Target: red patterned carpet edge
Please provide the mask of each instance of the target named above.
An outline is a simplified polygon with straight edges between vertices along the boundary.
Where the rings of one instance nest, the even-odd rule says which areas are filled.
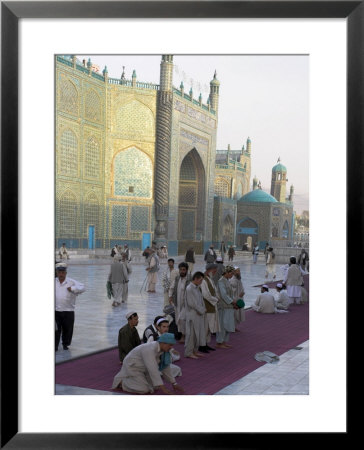
[[[246,311],[246,320],[239,325],[240,332],[231,333],[230,343],[233,347],[229,349],[218,349],[197,360],[183,358],[183,345],[178,343],[174,346],[181,354],[181,358],[176,364],[182,368],[182,376],[178,378],[178,382],[185,389],[184,395],[210,395],[215,393],[265,364],[254,359],[254,354],[267,350],[273,352],[279,356],[309,339],[309,303],[302,305],[292,305],[288,314],[260,314],[250,310]],[[59,384],[112,392],[124,392],[110,389],[115,375],[121,367],[118,361],[118,349],[113,349],[104,352],[63,363],[57,365],[55,371],[55,382]],[[214,347],[215,342],[214,338],[210,346]],[[162,394],[158,390],[154,395]],[[308,289],[308,284],[304,283]]]

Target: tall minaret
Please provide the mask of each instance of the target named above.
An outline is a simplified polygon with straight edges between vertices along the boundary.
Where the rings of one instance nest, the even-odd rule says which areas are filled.
[[[251,141],[249,137],[248,138],[246,143],[247,147],[246,151],[249,153],[251,153]]]
[[[173,76],[173,55],[162,55],[162,60],[160,66],[160,89],[157,95],[156,139],[155,160],[154,185],[155,216],[156,226],[154,239],[159,243],[165,243],[167,239],[168,210],[169,198],[170,157],[171,135],[173,96],[172,88]]]
[[[286,178],[287,170],[284,165],[280,163],[280,159],[279,157],[277,163],[272,169],[271,189],[270,194],[275,197],[278,202],[285,203],[286,201],[286,184],[288,180]]]
[[[290,187],[290,193],[289,198],[288,198],[291,203],[293,200],[294,188],[292,184]]]
[[[215,71],[214,76],[210,83],[210,95],[209,97],[211,109],[213,109],[216,113],[217,114],[218,113],[219,93],[220,83],[217,79],[217,74],[215,69]]]

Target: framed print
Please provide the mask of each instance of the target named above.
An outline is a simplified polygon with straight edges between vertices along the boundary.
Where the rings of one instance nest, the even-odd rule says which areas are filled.
[[[346,123],[346,135],[339,132],[335,121],[331,123],[332,133],[337,132],[342,151],[330,159],[330,151],[322,140],[322,156],[312,155],[321,167],[325,167],[324,183],[316,166],[310,166],[315,193],[322,190],[322,204],[315,207],[316,211],[330,208],[330,230],[337,222],[336,210],[341,210],[337,250],[341,258],[341,273],[344,282],[336,289],[342,294],[344,285],[353,286],[353,272],[342,270],[347,261],[346,248],[351,262],[356,260],[352,249],[361,246],[362,224],[361,204],[355,201],[363,196],[361,177],[363,137],[363,31],[364,7],[362,1],[290,1],[286,2],[264,1],[215,1],[193,2],[186,1],[36,2],[10,2],[1,3],[2,52],[1,87],[2,112],[1,117],[2,142],[1,163],[1,270],[1,448],[136,448],[163,447],[161,440],[179,442],[173,448],[237,448],[255,446],[278,433],[284,434],[292,429],[268,427],[245,429],[243,422],[257,416],[259,409],[270,411],[279,403],[283,403],[287,416],[292,398],[269,399],[266,408],[265,399],[239,396],[242,413],[228,402],[234,417],[231,423],[224,418],[217,427],[216,418],[227,399],[208,396],[198,399],[199,404],[186,397],[180,402],[172,425],[158,426],[141,418],[144,406],[151,407],[151,402],[135,407],[139,400],[110,395],[99,404],[92,396],[51,396],[46,402],[37,404],[37,391],[42,399],[41,389],[51,393],[53,381],[44,371],[44,364],[52,365],[45,355],[49,354],[48,332],[54,332],[48,316],[38,310],[50,308],[45,301],[53,298],[52,284],[46,283],[54,271],[54,251],[43,250],[54,246],[53,236],[41,238],[39,230],[52,230],[54,226],[53,212],[49,206],[53,204],[53,152],[54,129],[49,124],[49,109],[43,103],[44,96],[53,102],[54,82],[49,54],[74,54],[114,53],[118,43],[120,53],[139,54],[145,44],[145,53],[160,54],[174,46],[176,53],[234,53],[245,41],[239,43],[238,34],[228,36],[229,24],[235,33],[242,26],[242,37],[250,26],[262,27],[261,41],[252,40],[250,53],[275,53],[268,44],[275,39],[278,24],[286,33],[284,53],[305,53],[305,40],[311,36],[301,31],[302,45],[289,45],[299,20],[310,20],[311,29],[315,28],[315,21],[328,21],[330,39],[335,25],[339,24],[339,38],[343,36],[343,23],[347,28],[344,38],[335,43],[335,48],[328,42],[330,57],[337,51],[341,59],[347,55],[347,66],[337,66],[341,88],[347,76],[347,97],[337,94],[329,76],[326,81],[332,91],[325,91],[327,107],[337,113],[335,119]],[[308,440],[311,432],[337,432],[339,439],[348,437],[345,427],[345,387],[337,395],[339,424],[335,431],[326,425],[313,427],[311,420],[309,400],[299,403],[310,425],[308,430],[302,420],[293,431]],[[120,405],[120,398],[136,418],[134,425],[120,431],[115,413]],[[335,202],[330,196],[330,188],[338,178],[343,186]],[[25,38],[35,25],[41,34],[35,38],[36,45],[30,46]],[[193,417],[195,423],[185,427],[177,415],[182,412]],[[64,33],[63,42],[52,43],[52,33],[59,35],[60,24]],[[312,398],[320,398],[321,383],[313,383]],[[77,423],[76,409],[80,422],[84,415],[92,426],[89,430]],[[24,195],[32,187],[43,194],[41,198]],[[316,116],[312,114],[327,131],[329,118]],[[176,35],[174,40],[162,39],[160,29]],[[340,385],[345,385],[345,368],[338,368]],[[56,410],[68,409],[68,416],[65,424]],[[107,417],[112,410],[112,426],[102,423],[102,415]],[[313,231],[313,240],[320,246],[323,235]],[[157,411],[161,416],[170,415],[170,405]],[[321,305],[314,305],[314,311],[323,319]],[[345,338],[337,347],[345,356]],[[335,327],[325,322],[330,338]],[[317,326],[313,328],[313,339],[320,339]],[[26,105],[22,101],[29,94],[33,100]],[[340,307],[346,315],[346,306],[342,298]],[[275,210],[273,214],[277,218],[284,213]],[[47,430],[43,427],[49,418],[50,425]],[[29,377],[32,388],[23,380]],[[204,421],[211,411],[210,422]],[[210,30],[203,28],[210,21]],[[34,92],[29,81],[34,80]],[[340,319],[335,314],[334,325]],[[321,340],[319,349],[325,348]]]

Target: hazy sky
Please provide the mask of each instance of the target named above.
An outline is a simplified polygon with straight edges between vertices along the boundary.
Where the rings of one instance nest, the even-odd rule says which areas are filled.
[[[270,192],[271,170],[279,157],[287,169],[287,194],[292,183],[294,187],[294,208],[298,214],[309,209],[308,199],[309,195],[309,126],[309,56],[291,55],[174,55],[175,70],[173,76],[173,85],[178,88],[183,80],[186,93],[193,85],[194,99],[202,93],[203,103],[207,102],[209,91],[209,84],[216,69],[220,87],[217,139],[217,149],[226,149],[229,143],[232,150],[241,149],[249,136],[252,142],[252,161],[251,184],[255,174],[261,182],[263,190]],[[126,78],[131,79],[132,71],[136,70],[137,80],[159,84],[161,55],[77,55],[79,59],[91,58],[92,62],[99,65],[101,71],[107,65],[109,77],[120,78],[124,65]]]

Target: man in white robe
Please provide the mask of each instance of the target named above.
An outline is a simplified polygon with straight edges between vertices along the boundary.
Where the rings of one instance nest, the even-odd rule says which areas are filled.
[[[257,312],[267,314],[275,313],[276,312],[275,301],[274,296],[269,293],[269,288],[266,284],[261,287],[261,293],[257,298],[255,302],[252,306],[252,309]]]
[[[185,342],[186,326],[185,301],[186,289],[191,280],[191,274],[188,273],[188,264],[182,261],[178,266],[179,271],[179,275],[175,278],[169,290],[169,303],[174,305],[175,309],[175,321],[179,332],[182,333],[181,339],[179,340],[180,344]]]
[[[159,259],[154,249],[150,250],[150,255],[148,261],[148,267],[145,269],[148,271],[147,282],[148,283],[147,292],[152,293],[156,293],[155,287],[157,283],[158,279],[159,263]]]
[[[300,304],[301,302],[302,291],[301,288],[303,284],[303,276],[304,272],[299,265],[296,264],[296,258],[292,256],[290,258],[290,265],[284,277],[283,282],[286,286],[288,296],[290,297],[291,303],[295,303]]]
[[[229,281],[231,285],[233,292],[233,298],[236,302],[239,299],[243,299],[245,292],[241,279],[241,273],[239,267],[235,266],[234,275]],[[235,331],[241,331],[236,326],[245,320],[245,312],[244,308],[240,308],[236,307],[234,309]]]
[[[193,275],[191,283],[186,287],[186,325],[185,348],[185,357],[196,359],[200,356],[204,356],[198,352],[198,349],[206,346],[205,316],[206,310],[201,291],[200,286],[203,280],[204,276],[202,272],[197,272]],[[209,352],[204,349],[205,354]]]
[[[183,392],[183,388],[177,383],[171,372],[169,351],[175,342],[174,334],[168,333],[164,333],[156,341],[144,344],[134,348],[125,358],[121,369],[115,377],[112,386],[113,389],[121,387],[124,391],[139,394],[153,393],[156,390],[160,390],[166,394],[171,394],[172,392],[164,386],[163,378],[172,384],[173,390]]]
[[[61,260],[65,260],[70,259],[69,256],[65,243],[63,243],[59,250],[59,255]]]
[[[219,300],[216,286],[213,280],[213,277],[216,272],[217,268],[217,264],[213,263],[206,264],[206,269],[204,274],[204,278],[201,284],[201,290],[203,297],[205,305],[206,310],[205,319],[206,341],[206,347],[207,351],[216,350],[208,345],[211,341],[211,334],[218,332],[220,330],[219,323],[219,318],[218,314],[217,305]]]
[[[113,262],[111,265],[110,270],[108,277],[108,281],[112,283],[112,291],[114,299],[112,306],[118,306],[122,303],[126,303],[128,299],[128,291],[129,275],[132,271],[130,264],[127,262],[125,252],[121,256],[117,254],[114,255]]]
[[[277,295],[276,293],[275,303],[277,310],[283,310],[287,311],[291,302],[286,290],[283,287],[282,283],[278,283],[276,286]]]
[[[174,262],[175,262],[173,258],[169,258],[167,262],[168,265],[167,268],[162,275],[161,283],[164,290],[164,306],[169,305],[169,290],[174,280],[178,274],[178,270],[174,268]]]
[[[218,305],[220,331],[216,333],[216,347],[225,349],[232,347],[228,343],[231,332],[235,332],[234,309],[236,302],[233,298],[233,293],[231,285],[229,282],[233,275],[235,270],[233,266],[227,265],[218,283],[219,300]]]

